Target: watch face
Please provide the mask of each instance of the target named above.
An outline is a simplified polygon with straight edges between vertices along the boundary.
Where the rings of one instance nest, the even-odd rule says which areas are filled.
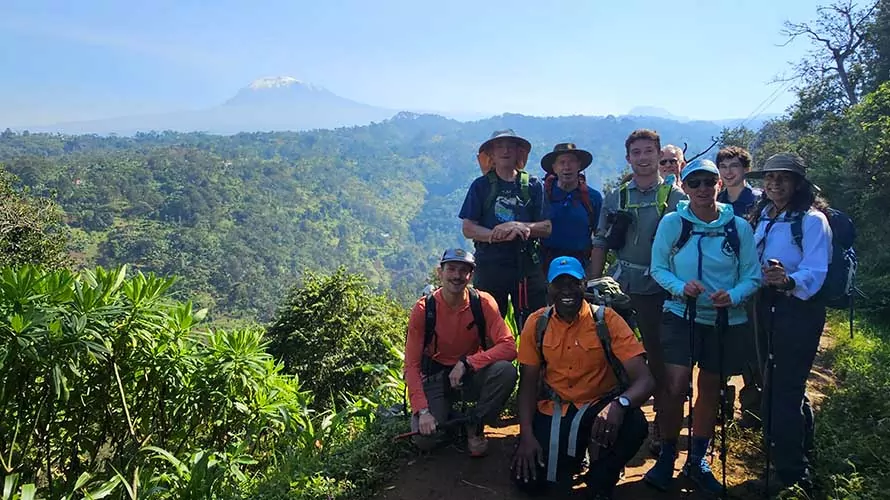
[[[624,407],[629,407],[630,403],[629,399],[623,396],[622,396],[618,398],[619,404]]]

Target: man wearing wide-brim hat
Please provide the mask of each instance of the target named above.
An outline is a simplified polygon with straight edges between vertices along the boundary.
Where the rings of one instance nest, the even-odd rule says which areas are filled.
[[[546,281],[540,264],[539,239],[550,235],[551,225],[544,211],[543,185],[537,177],[529,175],[524,168],[532,145],[529,141],[519,136],[511,129],[495,131],[479,148],[477,157],[482,173],[470,186],[459,214],[464,236],[474,241],[477,269],[474,275],[474,286],[493,295],[498,303],[501,315],[506,316],[508,295],[511,299],[520,324],[524,317],[546,304]]]
[[[551,235],[542,241],[545,271],[549,262],[560,256],[570,256],[576,258],[587,269],[590,259],[592,235],[596,229],[602,205],[602,193],[589,187],[582,172],[591,164],[593,158],[591,153],[578,147],[572,142],[558,144],[542,158],[541,165],[546,173],[544,181],[546,202],[552,227]]]

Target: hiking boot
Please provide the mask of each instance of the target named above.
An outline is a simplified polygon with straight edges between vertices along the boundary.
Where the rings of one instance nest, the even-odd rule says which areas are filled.
[[[706,492],[716,496],[722,494],[722,484],[714,477],[709,464],[705,458],[700,458],[697,464],[687,462],[682,469],[681,473],[691,480],[697,486]]]
[[[488,444],[487,438],[485,437],[484,433],[479,430],[476,425],[466,426],[467,436],[467,445],[468,451],[471,457],[482,457],[487,454]]]
[[[674,464],[676,457],[676,450],[669,450],[670,447],[666,443],[662,448],[658,458],[654,466],[647,471],[643,479],[647,484],[663,492],[667,492],[673,478]]]

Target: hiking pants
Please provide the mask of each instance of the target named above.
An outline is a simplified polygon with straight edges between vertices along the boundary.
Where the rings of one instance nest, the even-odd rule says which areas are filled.
[[[826,312],[825,305],[815,301],[805,301],[777,293],[772,336],[775,366],[773,375],[768,377],[769,371],[765,371],[762,413],[764,420],[764,437],[767,444],[771,441],[766,428],[770,418],[772,422],[771,439],[773,443],[771,459],[778,477],[783,483],[789,485],[799,481],[808,482],[812,480],[808,456],[812,450],[814,433],[813,411],[805,392],[807,379],[813,364],[825,322]],[[767,362],[767,337],[769,333],[771,296],[768,290],[760,293],[758,304],[759,343],[762,359]],[[769,408],[770,398],[774,406]]]
[[[619,480],[622,469],[636,454],[642,445],[648,434],[648,425],[642,410],[635,408],[627,410],[615,442],[611,448],[601,451],[597,460],[589,465],[585,480],[589,492],[598,491],[611,493]],[[573,475],[579,472],[590,440],[590,430],[597,415],[596,411],[587,411],[581,418],[577,436],[576,457],[569,456],[567,450],[572,421],[578,410],[571,403],[567,412],[560,421],[559,456],[557,463],[557,484],[563,486],[570,485]],[[536,480],[527,482],[517,479],[514,470],[510,472],[512,481],[525,493],[539,493],[548,487],[546,463],[550,444],[551,416],[536,411],[533,421],[533,432],[544,453],[544,466],[537,466]]]
[[[508,296],[512,303],[514,314],[518,319],[520,311],[519,295],[520,271],[514,267],[494,262],[477,265],[472,281],[475,288],[487,292],[493,296],[497,303],[502,317],[506,317]],[[527,300],[526,317],[536,310],[546,306],[547,286],[546,279],[541,265],[534,264],[528,257],[524,268],[527,275],[527,283],[526,287],[528,296]]]
[[[518,377],[517,370],[511,362],[501,360],[493,363],[472,374],[465,375],[462,388],[458,390],[452,389],[448,377],[450,370],[443,370],[431,376],[423,382],[423,389],[428,402],[429,409],[439,425],[458,416],[452,406],[461,401],[476,402],[473,416],[478,416],[482,424],[492,424],[497,423],[499,416],[514,388]],[[414,413],[411,424],[412,431],[418,431],[419,416]],[[441,429],[437,429],[438,436],[417,436],[418,439],[430,438],[437,439],[442,437]]]
[[[646,352],[646,358],[656,384],[656,401],[666,382],[665,373],[664,353],[662,346],[660,333],[663,314],[663,307],[667,294],[662,293],[648,295],[628,294],[631,300],[631,305],[637,312],[636,318],[637,324]]]

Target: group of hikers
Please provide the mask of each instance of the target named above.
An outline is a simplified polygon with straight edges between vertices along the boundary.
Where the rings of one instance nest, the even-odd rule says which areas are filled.
[[[459,215],[464,236],[474,241],[474,252],[452,247],[443,253],[438,270],[441,286],[416,301],[409,319],[404,368],[416,445],[428,451],[459,433],[471,456],[484,456],[488,448],[483,426],[496,424],[518,381],[519,438],[512,457],[511,478],[521,490],[536,492],[583,477],[590,498],[610,498],[623,470],[649,437],[655,464],[645,473],[644,482],[661,491],[671,490],[684,416],[684,401],[689,401],[687,457],[680,473],[708,494],[725,495],[726,483],[717,480],[707,457],[718,419],[722,420],[721,446],[725,465],[728,377],[742,375],[740,426],[762,429],[768,468],[753,485],[769,495],[794,485],[812,488],[813,411],[804,391],[827,314],[820,292],[832,257],[832,235],[825,204],[801,157],[789,152],[771,156],[755,171],[749,151],[735,146],[720,148],[715,161],[701,159],[686,163],[682,148],[662,145],[657,132],[639,128],[626,137],[625,148],[632,175],[605,196],[587,184],[583,174],[594,156],[572,143],[560,143],[542,158],[543,180],[529,173],[526,165],[532,144],[511,130],[497,131],[477,149],[482,174],[471,183]],[[518,343],[504,319],[512,309],[520,332]],[[656,416],[650,424],[640,408],[651,400]],[[598,292],[628,299],[622,310]],[[762,190],[753,189],[745,179],[762,179]]]

